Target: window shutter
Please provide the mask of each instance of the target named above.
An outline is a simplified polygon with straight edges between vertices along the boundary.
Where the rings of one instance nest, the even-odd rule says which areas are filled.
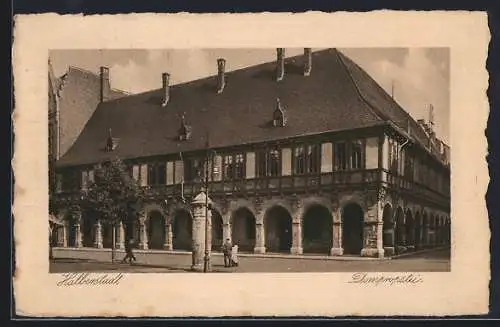
[[[93,183],[95,181],[94,176],[94,170],[89,170],[88,173],[88,181],[89,183]]]
[[[166,184],[169,185],[173,185],[174,183],[174,162],[168,161],[166,167]]]
[[[81,172],[81,188],[85,190],[86,189],[87,189],[88,174],[89,173],[85,170]]]
[[[328,143],[323,143],[321,146],[321,172],[323,173],[332,172],[333,168],[332,166],[333,164],[333,158],[332,143],[330,142],[326,142]]]
[[[377,169],[378,167],[378,153],[379,155],[378,146],[378,138],[374,137],[375,138],[369,138],[366,140],[365,159],[365,165],[366,169]]]
[[[140,167],[140,185],[143,186],[147,186],[148,178],[148,168],[147,164],[142,164]]]
[[[281,160],[282,176],[290,176],[291,174],[291,163],[292,159],[291,152],[291,148],[284,148],[283,147],[281,156],[282,156]]]
[[[184,179],[184,165],[183,161],[179,160],[178,159],[175,163],[174,170],[175,168],[174,183],[176,184],[180,184]]]
[[[246,178],[252,179],[255,178],[255,166],[256,168],[255,159],[255,152],[249,152],[247,153],[246,154]]]
[[[216,155],[215,157],[214,155],[214,181],[221,181],[222,177],[222,158],[220,155]]]
[[[139,181],[140,175],[140,169],[139,165],[133,165],[132,170],[132,176],[134,180]]]

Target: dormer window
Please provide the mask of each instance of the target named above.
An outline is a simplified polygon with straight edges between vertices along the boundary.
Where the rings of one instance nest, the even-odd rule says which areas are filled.
[[[115,138],[112,136],[112,132],[110,128],[108,132],[108,137],[107,137],[105,150],[108,152],[114,151],[117,148],[119,140],[118,138]]]
[[[287,122],[286,115],[285,111],[281,103],[279,97],[276,102],[276,107],[273,114],[273,126],[276,127],[285,127]]]
[[[181,126],[179,130],[179,140],[184,141],[188,140],[191,138],[191,134],[192,130],[191,126],[186,124],[185,117],[185,112],[181,117]]]

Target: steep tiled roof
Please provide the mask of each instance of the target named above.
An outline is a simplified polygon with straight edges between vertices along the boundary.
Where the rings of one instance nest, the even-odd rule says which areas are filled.
[[[276,82],[275,77],[276,62],[270,62],[226,73],[226,86],[222,94],[216,94],[216,76],[171,86],[169,104],[162,108],[162,89],[125,97],[100,104],[73,146],[59,161],[58,166],[89,164],[113,157],[130,158],[167,154],[200,149],[205,146],[207,131],[210,131],[210,145],[215,148],[273,140],[302,135],[366,127],[384,123],[389,119],[398,124],[409,117],[371,78],[354,63],[333,48],[312,53],[312,71],[310,77],[303,76],[303,55],[286,59],[284,81]],[[287,115],[287,127],[271,127],[271,121],[278,97]],[[192,138],[187,141],[178,141],[177,135],[180,125],[180,116],[185,113],[186,121],[192,128]],[[114,136],[120,139],[118,147],[112,153],[103,151],[110,127]]]
[[[53,85],[57,85],[57,93],[59,97],[60,129],[60,147],[61,155],[64,155],[67,151],[74,143],[82,131],[87,122],[93,114],[100,102],[100,77],[92,72],[70,66],[66,74],[60,77]],[[111,100],[128,95],[120,91],[112,90],[108,95],[107,99]]]
[[[389,120],[402,130],[409,134],[413,139],[425,146],[428,144],[428,138],[425,133],[416,121],[390,96],[382,88],[376,81],[361,68],[349,58],[339,52],[340,57],[348,70],[352,78],[355,85],[363,99],[368,102],[371,107],[384,119]]]

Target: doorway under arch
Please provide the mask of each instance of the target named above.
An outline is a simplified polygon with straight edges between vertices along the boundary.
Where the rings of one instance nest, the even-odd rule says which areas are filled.
[[[105,248],[112,248],[113,246],[113,226],[112,226],[109,224],[108,224],[101,222],[102,243],[104,249]]]
[[[270,208],[266,211],[264,218],[265,241],[266,251],[269,252],[290,252],[292,244],[292,219],[290,214],[286,209],[278,205]]]
[[[391,205],[387,204],[384,206],[383,213],[383,245],[384,249],[392,249],[389,251],[393,251],[394,245],[394,222]]]
[[[411,211],[408,209],[406,213],[405,229],[406,243],[407,246],[415,247],[415,223]]]
[[[148,224],[147,228],[148,236],[148,249],[163,249],[165,242],[165,219],[161,212],[157,210],[149,211],[148,218]]]
[[[404,214],[403,210],[400,206],[396,209],[395,218],[395,240],[396,250],[398,246],[405,246],[405,239],[406,233],[405,235]]]
[[[233,243],[237,243],[239,247],[239,251],[248,252],[253,252],[255,246],[256,228],[256,222],[255,218],[253,214],[247,207],[242,207],[233,212],[231,219],[231,237]]]
[[[173,250],[181,250],[192,251],[192,217],[190,212],[184,209],[180,209],[174,213],[172,230],[173,234]]]
[[[223,222],[221,214],[216,210],[212,210],[211,219],[211,247],[212,251],[220,251],[221,248],[224,240],[223,239]]]
[[[319,204],[315,204],[307,208],[303,216],[302,223],[303,240],[302,244],[304,253],[322,253],[329,254],[332,247],[333,229],[333,219],[329,210],[325,207]]]
[[[82,240],[82,246],[85,247],[94,247],[95,237],[95,230],[97,219],[96,214],[90,211],[85,211],[83,212],[82,213],[82,224],[81,228]]]
[[[428,241],[429,241],[428,237],[429,231],[429,223],[428,218],[426,213],[424,211],[422,221],[422,246],[425,247],[428,245]]]
[[[363,210],[361,206],[355,203],[352,203],[345,206],[342,211],[342,243],[344,254],[351,255],[360,255],[363,247],[364,223],[364,214]]]
[[[418,249],[420,249],[422,245],[422,224],[421,217],[419,212],[417,212],[415,216],[415,221],[414,219],[415,225],[415,247]]]

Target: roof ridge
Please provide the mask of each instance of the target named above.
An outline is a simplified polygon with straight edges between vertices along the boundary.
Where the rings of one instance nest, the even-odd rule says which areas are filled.
[[[340,52],[337,50],[335,52],[342,66],[349,78],[349,79],[354,87],[356,92],[360,98],[364,103],[368,105],[369,109],[379,118],[385,121],[390,121],[390,118],[385,115],[379,110],[375,108],[374,107],[363,95],[359,87],[347,66],[344,61]]]
[[[249,69],[256,69],[259,67],[271,64],[271,63],[276,62],[276,59],[271,60],[252,65],[247,66],[238,68],[230,71],[225,72],[226,75],[235,73]],[[188,81],[186,81],[181,83],[173,84],[172,87],[175,87],[187,85],[191,83],[199,82],[205,80],[216,77],[217,76],[217,72],[213,73],[204,77],[202,77]],[[304,54],[298,54],[293,56],[285,58],[285,62],[294,60],[300,58],[304,57]],[[333,48],[326,48],[328,49],[323,49],[311,52],[314,53],[318,53],[327,52]],[[137,94],[146,93],[161,89],[162,88],[158,88],[146,91]]]

